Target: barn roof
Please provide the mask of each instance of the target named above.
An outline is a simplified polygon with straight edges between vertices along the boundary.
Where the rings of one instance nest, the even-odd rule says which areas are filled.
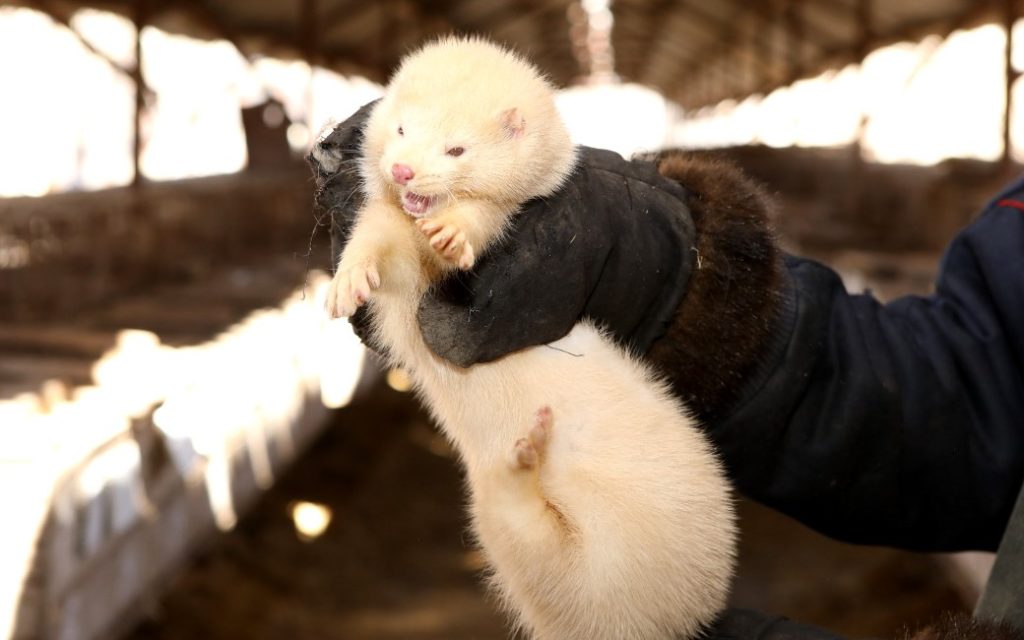
[[[613,0],[612,9],[615,20],[612,36],[616,71],[623,80],[649,85],[688,108],[758,93],[862,59],[870,50],[888,43],[940,34],[986,22],[1004,23],[1016,6],[1015,0]],[[116,11],[170,31],[202,38],[226,38],[246,54],[300,57],[347,74],[358,74],[383,83],[404,53],[430,37],[453,32],[487,34],[528,54],[560,85],[569,85],[581,76],[580,54],[585,33],[581,9],[575,0],[22,0],[18,2],[66,20],[76,9],[85,6]]]

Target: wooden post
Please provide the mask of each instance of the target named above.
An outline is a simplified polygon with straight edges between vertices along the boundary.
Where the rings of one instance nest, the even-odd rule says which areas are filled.
[[[787,84],[791,84],[801,77],[804,71],[803,61],[804,57],[804,33],[802,13],[802,0],[787,0],[784,14],[786,29],[788,72]]]
[[[695,93],[695,98],[691,98],[696,109],[708,105],[708,99],[711,92],[711,82],[709,69],[706,65],[701,71],[698,77],[699,81],[699,87]]]
[[[300,43],[299,50],[303,52],[309,67],[309,76],[306,89],[305,103],[306,117],[306,124],[311,141],[318,132],[313,130],[314,125],[313,118],[313,89],[314,67],[316,65],[319,48],[317,22],[317,0],[302,0],[301,5],[300,26]]]
[[[137,188],[141,183],[141,164],[142,142],[141,136],[143,112],[145,107],[145,84],[143,80],[142,69],[143,56],[141,42],[141,33],[147,21],[147,0],[133,0],[133,20],[136,32],[135,47],[135,64],[132,70],[132,78],[135,84],[135,103],[133,149],[133,165],[134,171],[132,186]]]
[[[782,11],[780,5],[774,5],[774,9],[769,20],[765,21],[765,31],[763,59],[768,66],[769,72],[765,74],[765,79],[754,89],[761,90],[780,81],[785,72],[784,50],[786,38],[785,25]]]
[[[873,36],[873,21],[872,0],[857,0],[856,9],[858,32],[858,40],[857,51],[858,59],[862,61],[870,52],[871,43]]]
[[[1013,27],[1017,17],[1016,0],[1003,0],[1004,18],[1004,27],[1006,34],[1004,57],[1005,88],[1003,130],[1003,148],[1002,163],[1008,167],[1012,160],[1012,128],[1013,100],[1012,91],[1014,83],[1019,74],[1014,70],[1012,62],[1012,54],[1014,41],[1013,34]]]
[[[745,67],[746,84],[738,95],[737,102],[741,101],[742,97],[751,95],[759,84],[758,75],[766,62],[766,58],[757,59],[763,54],[762,46],[766,36],[763,32],[767,26],[759,24],[759,15],[751,10],[749,20],[749,30],[747,44],[747,59]]]
[[[857,59],[859,64],[863,65],[864,60],[870,52],[873,35],[873,14],[871,4],[872,0],[858,0],[856,7],[858,30]],[[855,161],[859,164],[863,162],[863,141],[868,123],[868,116],[863,110],[859,118],[854,146],[854,150],[856,157]]]

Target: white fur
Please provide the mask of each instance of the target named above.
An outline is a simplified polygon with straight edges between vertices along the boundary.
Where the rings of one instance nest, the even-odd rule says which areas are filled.
[[[349,315],[364,299],[369,301],[377,336],[395,362],[407,368],[428,407],[459,452],[467,473],[474,530],[493,570],[493,584],[517,622],[533,637],[546,640],[692,637],[724,607],[734,562],[735,527],[728,485],[710,445],[667,388],[590,324],[582,323],[553,345],[527,349],[493,362],[462,369],[433,356],[421,338],[416,319],[417,301],[438,276],[467,260],[463,245],[481,249],[492,243],[522,200],[554,191],[572,169],[573,149],[551,103],[551,90],[528,63],[484,41],[449,39],[430,45],[405,61],[367,127],[363,170],[371,196],[339,264],[328,302],[332,314]],[[439,175],[443,196],[425,218],[413,223],[399,203],[405,189],[429,189],[393,183],[388,170],[397,157],[414,164],[418,175]],[[524,465],[517,453],[534,426],[539,408],[551,407],[553,418],[546,442],[536,446],[537,464]],[[468,162],[449,162],[444,153],[455,137],[475,152]],[[512,108],[526,126],[509,134],[506,115]],[[400,119],[406,132],[397,138],[393,130]]]

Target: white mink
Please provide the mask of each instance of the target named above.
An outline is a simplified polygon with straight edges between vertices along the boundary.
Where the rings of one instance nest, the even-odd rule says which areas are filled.
[[[576,152],[554,105],[553,90],[530,63],[482,39],[447,38],[407,56],[367,123],[361,167],[368,198],[341,258],[327,298],[330,314],[345,317],[367,302],[376,336],[394,362],[408,369],[419,394],[461,456],[469,485],[473,528],[492,570],[492,584],[520,628],[539,640],[663,639],[692,638],[724,608],[734,564],[736,532],[729,486],[711,446],[664,384],[588,322],[581,323],[555,344],[522,350],[490,363],[460,369],[430,352],[418,329],[416,313],[421,295],[451,269],[472,267],[478,254],[499,238],[522,202],[554,193],[572,171]]]

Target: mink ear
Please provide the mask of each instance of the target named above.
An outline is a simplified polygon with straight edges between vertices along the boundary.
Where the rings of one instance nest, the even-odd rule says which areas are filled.
[[[499,114],[499,120],[504,131],[510,139],[522,137],[525,131],[525,120],[520,113],[517,108],[514,107],[503,111]]]

